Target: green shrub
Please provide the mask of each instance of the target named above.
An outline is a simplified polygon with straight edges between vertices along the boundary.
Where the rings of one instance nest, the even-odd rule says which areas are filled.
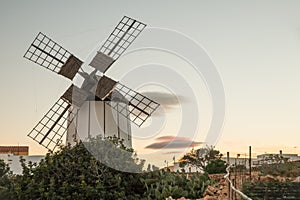
[[[215,174],[226,173],[226,162],[220,159],[213,159],[215,160],[211,160],[205,168],[205,171],[209,174]]]
[[[168,171],[156,171],[145,173],[132,173],[120,172],[105,165],[91,155],[84,144],[80,142],[74,147],[68,146],[62,147],[61,150],[55,153],[48,153],[45,158],[35,167],[31,163],[27,166],[24,159],[20,159],[23,169],[23,175],[11,176],[8,180],[10,186],[0,191],[5,191],[5,199],[71,199],[151,199],[164,199],[169,196],[176,198],[184,197],[194,199],[202,197],[203,193],[208,185],[212,183],[207,174],[195,174],[188,180],[185,174],[175,173]],[[96,143],[102,144],[103,139],[97,138],[92,141],[89,147],[100,152],[104,151],[103,156],[109,156],[105,153],[112,153],[116,156],[111,159],[125,159],[126,167],[131,167],[142,170],[144,162],[138,162],[133,156],[133,150],[129,148],[132,157],[123,154],[117,150],[124,147],[113,138],[112,143],[121,147],[114,150],[107,150],[107,145],[101,145],[96,148]],[[124,155],[121,158],[117,155]]]

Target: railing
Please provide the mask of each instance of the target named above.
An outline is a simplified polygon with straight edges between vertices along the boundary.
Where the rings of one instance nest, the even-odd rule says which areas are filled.
[[[235,193],[241,195],[239,196],[246,200],[253,200],[247,196],[243,193],[237,189],[235,187],[230,179],[230,165],[226,168],[227,174],[223,177],[229,182],[230,186],[229,188],[235,192]],[[231,192],[228,192],[228,194],[229,200],[233,200],[234,199],[232,195],[231,194],[230,196]]]

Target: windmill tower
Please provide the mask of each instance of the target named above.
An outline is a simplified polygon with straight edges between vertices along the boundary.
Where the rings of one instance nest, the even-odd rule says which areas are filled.
[[[57,146],[63,143],[63,137],[67,135],[67,142],[72,142],[74,136],[80,135],[80,138],[86,138],[94,136],[93,129],[93,121],[97,120],[100,127],[100,132],[96,133],[105,136],[110,136],[115,135],[124,140],[127,145],[131,146],[131,122],[140,127],[151,115],[157,108],[159,104],[131,89],[117,81],[105,76],[105,73],[124,52],[147,25],[131,18],[124,16],[101,47],[89,64],[94,70],[90,73],[85,72],[82,67],[83,62],[78,58],[61,46],[42,33],[38,34],[26,52],[24,57],[31,61],[40,65],[71,80],[77,75],[83,77],[84,80],[81,86],[71,85],[31,131],[28,136],[49,150],[54,151]]]

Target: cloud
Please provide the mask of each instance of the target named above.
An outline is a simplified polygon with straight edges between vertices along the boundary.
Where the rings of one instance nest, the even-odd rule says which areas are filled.
[[[163,137],[156,138],[157,142],[155,142],[145,147],[145,148],[150,149],[176,149],[192,147],[198,146],[202,144],[203,144],[203,142],[199,142],[193,141],[188,138],[184,137],[170,136],[161,136]]]
[[[156,101],[167,108],[172,108],[172,107],[180,104],[181,103],[185,102],[186,100],[187,99],[182,96],[176,95],[168,93],[158,92],[142,92],[143,95],[147,96],[147,97]]]
[[[191,141],[189,138],[176,136],[169,135],[167,136],[162,136],[155,139],[156,140],[161,141],[165,141],[178,140],[187,141]]]
[[[188,102],[187,98],[184,97],[180,95],[170,94],[172,93],[158,92],[141,92],[142,95],[144,95],[150,99],[155,101],[160,104],[160,108],[162,108],[167,112],[169,111],[177,108],[183,104],[187,103]],[[163,110],[159,109],[156,112],[152,113],[152,116],[155,117],[164,115],[164,114]]]

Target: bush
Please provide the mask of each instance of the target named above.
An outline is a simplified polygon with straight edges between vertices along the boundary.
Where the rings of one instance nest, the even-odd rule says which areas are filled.
[[[177,198],[184,196],[187,198],[201,198],[207,186],[212,183],[207,175],[196,174],[189,179],[186,178],[185,174],[175,173],[168,171],[157,171],[146,173],[134,173],[120,172],[105,165],[98,160],[86,149],[87,145],[80,142],[75,147],[67,146],[63,147],[57,152],[52,154],[48,153],[44,159],[35,168],[31,163],[27,166],[24,159],[20,159],[23,169],[23,175],[11,176],[9,182],[10,187],[6,187],[4,199],[102,199],[163,199],[169,196]],[[129,157],[126,153],[125,158],[120,157],[124,152],[120,150],[126,149],[133,156],[133,150],[125,148],[120,141],[116,142],[116,138],[111,138],[110,143],[119,146],[113,150],[107,150],[108,144],[103,146],[103,138],[94,138],[89,147],[102,152],[102,156],[107,156],[111,153],[115,155],[110,159],[125,159],[126,167],[142,170],[144,163],[133,157]],[[102,145],[95,148],[97,143]]]
[[[8,166],[4,161],[0,159],[0,199],[7,199],[9,196],[9,191],[10,185],[11,187],[10,181],[8,177],[9,173],[10,170]]]
[[[226,162],[220,159],[213,159],[215,160],[211,160],[205,168],[205,171],[209,174],[215,174],[226,173]]]
[[[157,171],[147,174],[141,174],[141,181],[145,186],[146,190],[142,197],[146,197],[148,199],[164,199],[167,197],[171,196],[176,199],[182,197],[191,198],[189,199],[194,199],[202,197],[205,190],[208,185],[212,185],[213,183],[209,178],[207,174],[202,174],[196,173],[189,179],[186,178],[185,174],[180,174],[179,172],[175,173],[168,171]]]

